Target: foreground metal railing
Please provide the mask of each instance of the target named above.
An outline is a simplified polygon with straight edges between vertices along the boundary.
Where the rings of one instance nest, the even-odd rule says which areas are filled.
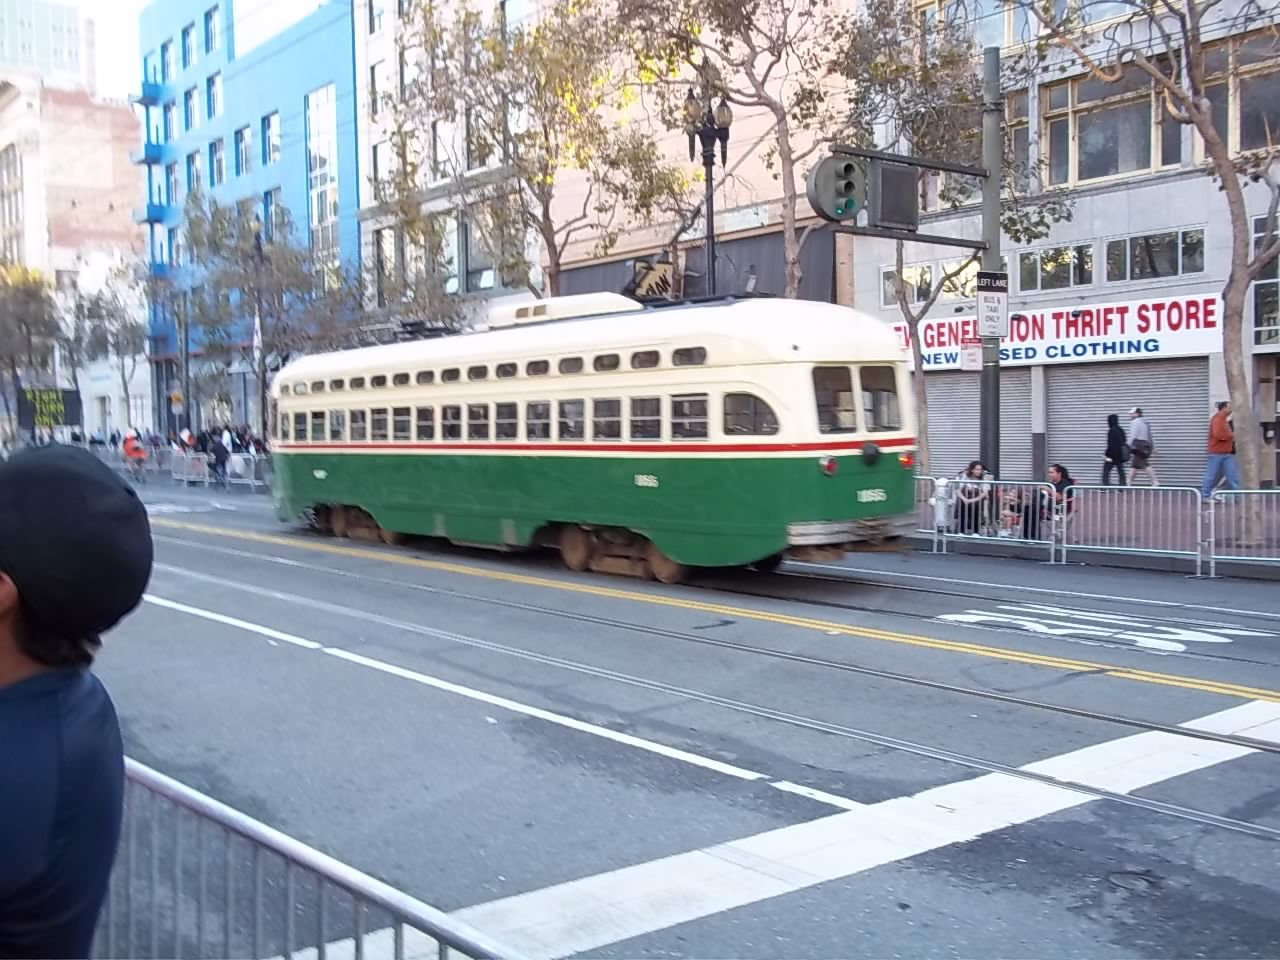
[[[1196,576],[1201,575],[1204,522],[1201,493],[1192,487],[1154,487],[1078,485],[1067,490],[1074,502],[1074,510],[1063,524],[1061,540],[1061,560],[1066,563],[1069,551],[1103,552],[1188,558],[1194,562]]]
[[[1217,493],[1210,500],[1208,548],[1210,576],[1216,576],[1218,561],[1254,564],[1280,565],[1280,490],[1225,491]]]
[[[941,552],[946,552],[948,543],[978,540],[1047,548],[1049,563],[1056,559],[1056,536],[1065,511],[1057,502],[1053,485],[1044,482],[958,479],[936,481],[934,498],[935,552],[941,542]]]
[[[133,760],[126,760],[127,784],[124,821],[117,862],[95,940],[94,958],[291,958],[299,956],[324,960],[326,955],[397,960],[443,960],[451,953],[484,960],[518,960],[519,954],[447,914]]]

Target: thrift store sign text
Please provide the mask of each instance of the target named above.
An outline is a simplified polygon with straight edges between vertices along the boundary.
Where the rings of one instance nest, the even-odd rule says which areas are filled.
[[[1001,364],[1018,366],[1204,355],[1222,350],[1221,303],[1217,296],[1167,298],[1040,310],[1010,309],[1009,335],[1001,341]],[[978,337],[976,316],[926,319],[920,325],[922,358],[925,370],[959,369],[963,342]],[[911,349],[906,323],[893,324],[904,349]]]

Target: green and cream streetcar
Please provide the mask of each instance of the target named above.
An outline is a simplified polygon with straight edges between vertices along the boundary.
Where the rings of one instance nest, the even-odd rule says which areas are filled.
[[[392,543],[409,534],[501,549],[557,546],[567,566],[678,580],[692,567],[752,566],[772,570],[784,557],[826,561],[852,550],[890,546],[912,527],[914,424],[906,359],[893,329],[872,317],[832,304],[764,298],[724,299],[645,305],[618,294],[592,294],[493,307],[486,329],[461,335],[305,357],[287,366],[275,380],[274,501],[281,521],[309,515],[320,529],[341,536],[365,532]]]

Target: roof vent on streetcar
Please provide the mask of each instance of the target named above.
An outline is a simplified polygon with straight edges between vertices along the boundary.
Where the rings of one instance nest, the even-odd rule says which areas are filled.
[[[628,297],[616,293],[602,292],[588,294],[572,295],[518,303],[506,303],[493,306],[488,312],[487,324],[490,329],[494,329],[555,320],[620,313],[638,312],[645,309],[644,305]]]

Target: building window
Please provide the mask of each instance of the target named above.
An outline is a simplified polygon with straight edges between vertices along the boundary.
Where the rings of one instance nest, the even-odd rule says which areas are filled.
[[[493,258],[482,238],[472,224],[463,221],[463,235],[467,268],[466,285],[467,292],[477,292],[494,288],[494,265]]]
[[[184,124],[187,131],[198,129],[199,123],[198,94],[196,88],[190,88],[184,94]]]
[[[207,114],[210,119],[216,118],[222,114],[222,79],[220,73],[216,73],[206,79],[206,104]]]
[[[932,292],[933,284],[933,265],[904,266],[903,273],[908,303],[921,303],[927,301]],[[888,307],[897,305],[896,280],[896,271],[892,269],[882,270],[882,305]]]
[[[486,167],[493,158],[494,152],[481,117],[477,116],[474,110],[468,109],[464,113],[466,161],[468,171]]]
[[[195,24],[189,24],[181,31],[182,63],[182,67],[186,69],[191,67],[195,60]]]
[[[1145,73],[1135,66],[1129,66],[1121,80],[1110,84],[1087,75],[1041,87],[1040,99],[1043,119],[1041,150],[1051,185],[1092,181],[1181,163],[1181,125],[1169,115],[1162,99]]]
[[[179,198],[179,180],[178,167],[177,163],[172,163],[167,165],[165,169],[166,191],[166,202],[172,205],[178,204]]]
[[[1030,159],[1029,99],[1027,89],[1012,91],[1005,98],[1006,116],[1005,134],[1012,163],[1012,178],[1015,191],[1019,193],[1026,193],[1030,191],[1032,183],[1032,170]]]
[[[274,112],[263,117],[261,124],[262,130],[262,162],[265,167],[277,163],[280,157],[281,143],[280,120],[278,112]]]
[[[186,162],[187,193],[195,193],[200,191],[202,184],[201,153],[197,151],[187,155]]]
[[[251,129],[247,125],[235,131],[234,137],[235,149],[235,172],[238,177],[248,174],[251,170],[252,156],[251,157],[252,143]]]
[[[218,50],[221,44],[221,34],[220,11],[216,5],[205,12],[203,19],[206,54],[210,54]]]
[[[429,162],[430,169],[429,175],[432,180],[439,180],[445,177],[445,166],[441,125],[441,121],[433,120],[430,125]]]
[[[373,238],[374,272],[375,281],[376,303],[379,308],[385,308],[388,303],[388,290],[394,265],[395,247],[394,228],[387,227],[375,230]]]
[[[386,168],[386,159],[389,146],[385,141],[373,144],[371,151],[370,176],[374,193],[375,199],[382,200],[386,194],[386,185],[385,180],[388,172]]]
[[[1280,259],[1274,257],[1262,271],[1254,285],[1253,299],[1255,338],[1255,345],[1280,346]],[[1266,232],[1266,217],[1259,217],[1254,219],[1254,255],[1259,254],[1269,241],[1274,242],[1274,235],[1268,239]]]
[[[161,72],[161,81],[166,84],[174,78],[173,45],[172,41],[165,41],[160,48]]]
[[[267,191],[263,195],[263,225],[264,239],[268,242],[272,242],[276,236],[280,221],[284,214],[282,203],[282,192],[280,186]]]
[[[1080,245],[1051,247],[1022,252],[1019,256],[1019,287],[1021,291],[1049,291],[1093,284],[1093,244]]]
[[[225,182],[225,167],[224,144],[222,138],[212,142],[209,147],[210,177],[210,187],[217,187]]]
[[[318,264],[328,277],[338,258],[338,229],[339,195],[336,94],[334,83],[309,92],[305,105],[307,150],[309,177],[309,213],[310,245]]]
[[[1204,269],[1204,233],[1203,228],[1133,236],[1106,241],[1106,282],[1154,279],[1202,273]]]
[[[378,116],[382,107],[381,99],[388,91],[386,80],[386,61],[379,61],[371,66],[369,70],[369,84],[370,114],[373,118]]]
[[[167,230],[168,263],[172,266],[178,266],[181,262],[181,247],[180,234],[178,228],[172,227]]]
[[[166,143],[171,142],[177,137],[176,123],[176,104],[172,103],[167,103],[163,109],[163,138]]]
[[[368,15],[368,31],[371,35],[376,33],[381,29],[383,13],[383,0],[369,0]]]

